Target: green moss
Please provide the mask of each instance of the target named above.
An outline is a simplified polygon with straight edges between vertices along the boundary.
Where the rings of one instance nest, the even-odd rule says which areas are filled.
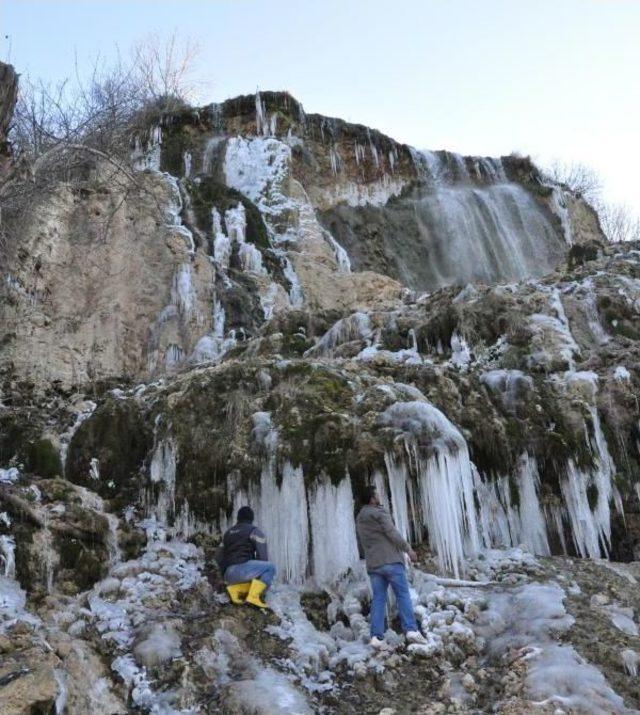
[[[161,155],[161,170],[176,176],[181,176],[184,172],[184,153],[192,146],[192,137],[189,131],[180,125],[175,127],[163,128]]]
[[[266,250],[269,246],[267,230],[259,210],[253,203],[239,192],[207,176],[202,178],[199,182],[189,181],[188,187],[199,228],[210,234],[212,227],[211,211],[214,206],[223,217],[226,209],[235,208],[240,202],[244,207],[247,221],[246,240],[262,249]]]
[[[597,260],[600,250],[602,250],[602,244],[594,241],[587,244],[574,244],[570,249],[567,255],[567,266],[570,271],[579,266],[583,265],[589,261]]]
[[[416,331],[416,336],[420,350],[428,353],[434,351],[439,348],[447,350],[451,343],[451,338],[458,325],[458,316],[454,307],[447,303],[443,309],[430,318],[426,324],[419,327]]]
[[[58,578],[62,579],[67,578],[75,583],[79,590],[87,590],[106,575],[108,568],[108,560],[106,550],[102,544],[88,544],[78,539],[59,535],[56,539],[56,545],[60,558]],[[68,573],[62,574],[63,569]]]
[[[286,356],[302,356],[306,350],[313,346],[314,342],[308,339],[300,333],[284,335],[281,347],[282,354]]]
[[[335,483],[343,479],[350,463],[354,458],[354,447],[357,436],[354,422],[350,416],[353,411],[353,394],[345,378],[322,367],[314,367],[306,363],[301,362],[287,367],[282,381],[271,394],[267,402],[267,409],[271,409],[281,434],[281,443],[284,454],[295,466],[302,466],[306,480],[314,480],[322,473],[326,473]],[[290,383],[295,379],[295,387]]]
[[[116,499],[118,504],[126,504],[138,498],[141,482],[141,469],[152,444],[152,432],[135,401],[111,398],[106,400],[77,430],[69,446],[66,468],[66,476],[68,480],[98,492],[103,498]],[[90,479],[89,472],[92,457],[99,460],[100,478],[97,482]]]
[[[176,502],[188,500],[190,508],[197,517],[204,520],[217,519],[221,511],[227,510],[226,481],[234,472],[245,486],[260,476],[260,458],[250,448],[251,414],[257,410],[254,401],[259,387],[255,367],[244,362],[226,364],[224,369],[212,372],[190,381],[179,396],[171,400],[171,405],[159,402],[153,415],[162,414],[164,428],[172,434],[177,444],[178,456],[176,474]]]
[[[62,474],[62,466],[59,453],[49,439],[41,439],[27,445],[26,450],[26,460],[25,464],[27,471],[34,473],[45,478],[52,478]]]

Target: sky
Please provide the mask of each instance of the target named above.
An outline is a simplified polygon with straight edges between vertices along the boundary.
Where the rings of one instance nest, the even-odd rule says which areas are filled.
[[[200,46],[196,67],[200,103],[208,103],[257,90],[289,90],[307,110],[375,127],[396,139],[422,149],[447,149],[465,154],[497,156],[516,151],[529,155],[543,165],[555,160],[585,163],[601,175],[606,200],[627,205],[640,216],[640,0],[4,0],[0,0],[0,59],[13,63],[18,72],[55,82],[73,74],[76,55],[81,67],[90,67],[97,54],[108,60],[150,35],[165,37],[175,32]]]

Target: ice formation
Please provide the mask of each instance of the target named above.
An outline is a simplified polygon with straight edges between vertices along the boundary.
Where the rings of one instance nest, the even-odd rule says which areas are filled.
[[[355,565],[359,560],[354,521],[354,504],[350,479],[346,477],[337,485],[332,484],[327,477],[318,481],[309,498],[312,550],[312,562],[314,578],[319,583],[328,583]]]
[[[365,340],[372,336],[372,331],[370,318],[367,313],[357,312],[336,322],[316,343],[316,344],[305,353],[305,357],[310,355],[319,356],[330,355],[335,348],[344,343],[356,340]]]
[[[545,516],[540,504],[539,495],[540,483],[536,461],[524,452],[519,461],[515,482],[518,492],[518,506],[512,504],[511,478],[507,477],[498,478],[484,482],[476,471],[475,480],[479,506],[479,520],[483,543],[487,547],[507,547],[523,544],[535,554],[544,555],[550,554]]]
[[[381,424],[391,428],[402,438],[415,470],[420,494],[420,504],[430,543],[435,550],[442,568],[453,572],[457,578],[463,567],[465,550],[472,555],[480,549],[480,539],[473,495],[473,470],[465,440],[460,433],[442,413],[426,401],[395,402],[380,415]]]
[[[571,533],[576,550],[580,556],[593,558],[608,557],[611,540],[610,504],[613,500],[620,510],[619,500],[611,478],[615,472],[615,466],[609,452],[602,430],[598,413],[596,407],[589,407],[592,433],[587,432],[586,439],[593,455],[594,465],[592,469],[579,469],[572,460],[568,461],[566,478],[561,481],[561,488],[571,529]],[[587,490],[592,486],[596,488],[597,498],[594,509],[590,506]]]

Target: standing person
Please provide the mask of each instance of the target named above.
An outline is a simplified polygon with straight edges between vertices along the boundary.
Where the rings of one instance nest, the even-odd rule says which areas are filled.
[[[370,613],[371,645],[379,648],[384,642],[384,624],[388,587],[390,584],[395,594],[401,625],[408,642],[426,644],[426,640],[419,630],[414,615],[405,571],[404,554],[408,554],[412,561],[416,561],[417,557],[410,545],[397,530],[388,511],[381,506],[376,488],[368,485],[364,491],[363,505],[356,519],[357,537],[365,556],[367,571],[370,578],[373,594]]]
[[[224,533],[222,545],[222,552],[218,562],[230,596],[234,603],[243,603],[243,597],[246,596],[246,602],[261,608],[268,608],[262,597],[271,584],[275,575],[275,566],[268,560],[267,541],[263,532],[253,524],[254,514],[250,507],[244,506],[238,510],[236,524]]]

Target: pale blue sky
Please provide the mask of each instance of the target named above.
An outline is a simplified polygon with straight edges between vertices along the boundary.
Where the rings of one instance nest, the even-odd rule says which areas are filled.
[[[0,0],[1,57],[30,75],[56,81],[73,72],[74,53],[85,63],[97,54],[111,58],[117,45],[124,51],[147,34],[176,32],[201,44],[198,73],[204,81],[202,103],[263,89],[287,89],[304,103],[305,109],[370,125],[419,148],[445,148],[468,154],[499,155],[519,150],[543,162],[556,158],[590,164],[603,176],[608,199],[640,208],[640,0],[343,0],[75,0]]]

